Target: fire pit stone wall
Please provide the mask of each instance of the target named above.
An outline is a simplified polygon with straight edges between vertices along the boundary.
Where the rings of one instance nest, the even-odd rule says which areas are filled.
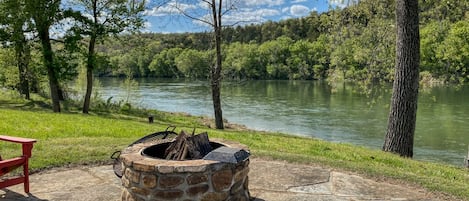
[[[229,163],[204,159],[179,161],[167,160],[142,156],[141,150],[147,147],[160,143],[164,143],[169,141],[161,140],[163,141],[136,144],[124,150],[121,155],[123,175],[122,180],[123,189],[121,197],[121,201],[163,201],[176,200],[187,201],[191,200],[210,201],[248,201],[250,198],[248,187],[249,158],[236,163]],[[211,141],[228,147],[241,148],[247,151],[247,147],[238,143],[216,139]]]

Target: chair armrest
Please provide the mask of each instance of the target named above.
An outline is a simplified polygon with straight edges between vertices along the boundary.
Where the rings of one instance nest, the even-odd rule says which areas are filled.
[[[33,139],[17,137],[13,137],[9,136],[0,135],[0,140],[6,141],[8,142],[21,143],[22,145],[22,149],[23,155],[27,157],[28,158],[30,158],[32,155],[31,150],[32,152],[33,144],[38,140]]]
[[[18,137],[14,137],[2,135],[0,135],[0,140],[5,141],[17,143],[26,144],[34,143],[38,140],[34,139],[24,138]]]

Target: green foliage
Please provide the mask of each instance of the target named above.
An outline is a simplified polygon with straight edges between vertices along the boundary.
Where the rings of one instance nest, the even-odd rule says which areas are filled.
[[[55,56],[54,61],[54,65],[55,71],[60,82],[63,83],[74,80],[78,75],[78,67],[80,63],[80,55],[76,53],[68,51],[67,49],[61,49],[56,51],[54,55]]]
[[[158,77],[166,77],[164,78],[173,77],[177,77],[181,76],[176,65],[175,60],[183,50],[184,49],[178,48],[172,48],[170,49],[166,49],[159,53],[160,54],[155,55],[152,61],[149,66],[149,69],[155,73]]]
[[[274,79],[288,79],[290,74],[289,73],[289,69],[287,65],[287,60],[290,56],[290,52],[289,50],[290,46],[293,42],[293,39],[283,36],[275,40],[263,43],[259,48],[261,60],[265,62],[266,68],[267,73],[269,78]]]
[[[314,61],[313,70],[313,74],[316,79],[321,79],[326,77],[326,74],[330,67],[330,59],[331,49],[329,45],[329,39],[325,34],[321,34],[317,39],[316,41],[312,42],[311,46],[309,50],[310,53],[312,58],[310,58]]]
[[[310,51],[308,51],[312,49],[312,43],[308,42],[304,40],[298,40],[290,46],[289,50],[291,55],[287,60],[287,63],[290,69],[290,79],[312,79],[314,76],[313,66],[315,62],[312,58]]]
[[[224,64],[225,65],[223,74],[229,79],[245,79],[250,78],[257,79],[261,79],[266,77],[266,72],[265,65],[260,57],[259,46],[253,43],[247,44],[237,42],[229,45],[225,48],[226,55],[225,59]]]
[[[11,49],[4,48],[0,48],[0,88],[3,87],[7,88],[14,89],[16,88],[19,81],[18,74],[18,68],[16,67],[16,63],[13,50]]]
[[[191,49],[186,49],[181,52],[178,56],[173,59],[177,68],[186,78],[208,78],[211,62],[208,53],[195,50]]]
[[[424,71],[430,72],[436,76],[441,76],[446,74],[445,65],[441,59],[436,56],[442,53],[438,50],[441,43],[447,35],[450,28],[450,23],[447,21],[432,21],[420,30],[421,40],[421,70]]]
[[[464,20],[453,24],[452,25],[442,45],[438,47],[437,58],[441,59],[442,62],[447,64],[447,70],[450,76],[448,81],[460,83],[469,81],[469,20]]]

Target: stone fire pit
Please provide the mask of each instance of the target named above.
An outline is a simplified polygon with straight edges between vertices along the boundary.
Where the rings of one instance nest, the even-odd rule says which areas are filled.
[[[187,200],[216,201],[248,201],[250,198],[248,187],[249,155],[247,147],[238,143],[215,139],[211,139],[210,144],[214,150],[208,154],[203,159],[179,161],[161,159],[164,152],[171,140],[162,140],[151,142],[146,142],[133,145],[125,149],[120,156],[123,172],[122,181],[123,189],[121,197],[122,201],[154,201],[179,200],[183,201]]]

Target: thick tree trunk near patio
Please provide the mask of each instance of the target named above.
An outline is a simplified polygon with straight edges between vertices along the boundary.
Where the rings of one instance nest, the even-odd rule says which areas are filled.
[[[418,0],[397,0],[396,11],[397,36],[396,47],[396,66],[391,105],[388,122],[388,126],[385,141],[383,147],[384,151],[395,153],[405,157],[412,157],[413,153],[414,135],[416,123],[417,103],[418,98],[419,78],[420,42],[419,35]]]

